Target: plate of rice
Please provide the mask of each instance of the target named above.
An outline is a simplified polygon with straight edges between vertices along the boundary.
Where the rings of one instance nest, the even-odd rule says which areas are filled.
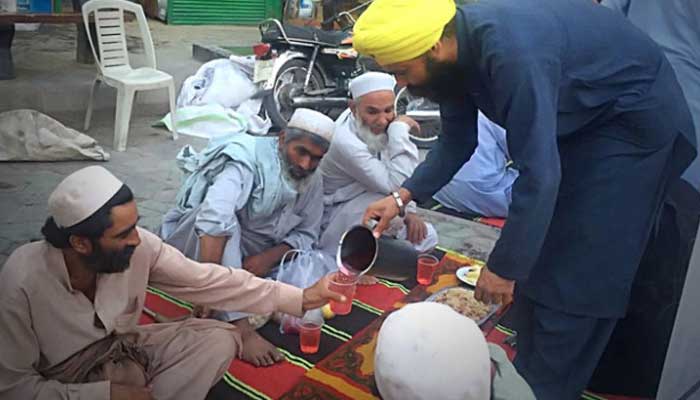
[[[489,305],[475,299],[473,290],[458,286],[443,289],[429,297],[426,301],[430,301],[444,304],[449,306],[454,310],[464,316],[473,320],[479,325],[487,321],[500,307],[499,304]]]

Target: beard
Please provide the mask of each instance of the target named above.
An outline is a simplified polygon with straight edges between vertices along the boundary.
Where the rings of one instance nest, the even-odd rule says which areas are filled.
[[[281,167],[283,174],[283,179],[290,184],[299,194],[306,190],[310,183],[315,170],[306,170],[293,164],[289,158],[287,151],[284,150],[284,145],[279,148],[279,155]]]
[[[129,268],[131,258],[135,250],[136,246],[126,246],[120,250],[110,251],[106,251],[97,241],[93,241],[93,252],[88,256],[84,256],[85,263],[94,270],[97,274],[106,274],[119,273],[123,272]]]
[[[388,134],[385,132],[378,134],[373,133],[368,125],[367,126],[361,118],[355,116],[355,127],[358,138],[368,146],[370,153],[374,154],[378,154],[386,148],[388,141]]]
[[[465,71],[455,63],[448,63],[437,61],[429,55],[426,55],[426,62],[427,81],[423,84],[419,85],[408,85],[409,92],[413,95],[426,98],[434,102],[438,103],[464,95],[464,89],[466,81]]]

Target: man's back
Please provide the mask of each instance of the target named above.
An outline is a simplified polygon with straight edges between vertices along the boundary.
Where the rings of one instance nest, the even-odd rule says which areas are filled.
[[[688,111],[675,102],[679,87],[660,49],[651,39],[614,12],[591,2],[579,0],[493,0],[473,3],[460,7],[459,11],[464,17],[468,43],[459,45],[480,61],[477,66],[482,82],[475,82],[474,92],[478,92],[477,104],[489,118],[510,130],[508,125],[507,104],[514,87],[530,78],[541,96],[555,99],[558,114],[556,130],[560,136],[595,128],[599,124],[621,118],[642,128],[637,139],[654,145],[666,141],[678,131],[687,134],[691,129],[687,122]],[[665,121],[667,136],[658,132],[656,126],[662,117]],[[653,126],[649,130],[645,129],[648,122]]]

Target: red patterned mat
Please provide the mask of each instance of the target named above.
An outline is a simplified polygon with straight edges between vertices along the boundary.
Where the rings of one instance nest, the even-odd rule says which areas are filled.
[[[261,334],[278,347],[285,356],[285,360],[271,367],[257,368],[239,360],[233,362],[223,380],[214,387],[207,398],[211,400],[226,399],[375,399],[379,398],[373,378],[373,356],[376,336],[383,320],[390,312],[412,302],[422,301],[440,289],[458,284],[454,272],[460,266],[480,262],[455,254],[447,254],[442,259],[433,284],[421,287],[413,280],[399,284],[383,280],[377,285],[358,287],[352,313],[346,316],[339,316],[327,321],[323,329],[319,352],[313,356],[304,355],[299,351],[298,336],[280,334],[276,324],[270,322],[260,330]],[[190,305],[155,289],[149,288],[145,306],[165,316],[174,317],[188,313]],[[512,333],[509,329],[497,324],[506,310],[481,326],[488,341],[501,345],[512,359],[516,353],[511,347],[503,343]],[[602,397],[586,392],[581,398],[587,400],[633,400],[628,397]],[[154,321],[145,315],[140,322],[149,323]]]

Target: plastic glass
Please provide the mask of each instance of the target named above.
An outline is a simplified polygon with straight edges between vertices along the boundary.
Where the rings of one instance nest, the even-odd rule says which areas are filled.
[[[428,254],[423,254],[418,256],[417,270],[417,274],[416,279],[419,284],[423,285],[427,285],[431,284],[433,280],[433,276],[439,261],[435,256]]]
[[[340,272],[336,272],[330,275],[329,288],[330,290],[344,295],[346,298],[346,302],[338,302],[331,300],[330,303],[331,310],[338,315],[346,315],[350,313],[352,308],[352,301],[355,294],[358,277],[354,275],[347,275]]]

